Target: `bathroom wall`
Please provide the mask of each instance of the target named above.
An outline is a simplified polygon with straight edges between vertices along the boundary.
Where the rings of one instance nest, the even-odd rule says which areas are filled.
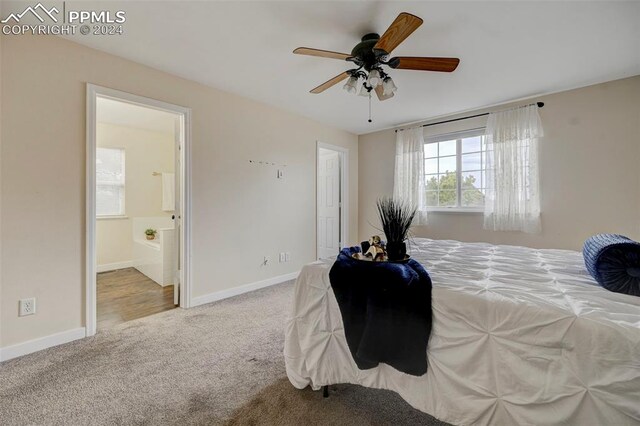
[[[161,210],[162,194],[161,176],[153,176],[152,172],[174,172],[174,134],[165,133],[105,123],[97,123],[97,147],[114,148],[125,148],[125,218],[98,219],[96,223],[97,237],[97,263],[99,271],[127,267],[133,259],[132,218],[139,217],[170,217],[172,213]]]

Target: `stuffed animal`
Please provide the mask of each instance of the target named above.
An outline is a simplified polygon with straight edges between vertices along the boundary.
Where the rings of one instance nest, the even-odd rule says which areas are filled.
[[[365,256],[371,256],[373,261],[384,260],[386,256],[386,252],[382,244],[381,238],[377,235],[373,235],[369,240],[369,244],[370,246],[368,250],[365,254]]]

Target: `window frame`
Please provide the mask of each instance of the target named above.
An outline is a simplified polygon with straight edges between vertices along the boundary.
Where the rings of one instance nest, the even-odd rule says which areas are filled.
[[[476,128],[424,137],[424,145],[441,142],[456,140],[456,206],[429,206],[426,208],[427,212],[433,212],[440,213],[444,212],[451,213],[484,213],[484,206],[476,206],[468,207],[462,206],[462,154],[462,139],[467,138],[481,136],[485,136],[486,132],[486,127]],[[482,168],[480,171],[486,175],[486,150],[481,148]],[[424,191],[426,197],[426,178],[427,174],[425,173]],[[440,158],[440,155],[434,158]],[[426,160],[425,156],[422,161]]]
[[[100,186],[117,186],[122,188],[122,204],[121,212],[117,214],[99,214],[97,211],[97,200],[96,203],[96,220],[123,219],[127,219],[126,210],[126,151],[124,147],[110,147],[98,146],[96,149],[96,160],[97,158],[99,149],[104,149],[120,151],[121,153],[122,178],[122,182],[117,184],[107,184],[99,182],[97,178],[98,165],[96,163],[96,197],[98,193],[97,188]]]

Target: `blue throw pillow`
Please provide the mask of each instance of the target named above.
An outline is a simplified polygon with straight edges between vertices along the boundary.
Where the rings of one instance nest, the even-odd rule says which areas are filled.
[[[640,296],[640,243],[621,235],[613,234],[599,234],[591,237],[585,241],[583,252],[586,268],[596,281],[604,288],[614,292]]]

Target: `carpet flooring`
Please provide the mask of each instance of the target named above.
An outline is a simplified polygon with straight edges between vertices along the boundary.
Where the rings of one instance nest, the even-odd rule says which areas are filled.
[[[98,332],[95,336],[5,362],[0,365],[0,422],[3,426],[18,425],[290,425],[298,424],[349,425],[442,425],[437,420],[412,408],[394,393],[347,385],[333,386],[331,398],[323,399],[320,391],[297,390],[287,382],[282,351],[284,342],[283,329],[291,298],[292,281],[233,298],[187,310],[177,309],[135,320]]]
[[[308,388],[301,390],[294,388],[285,376],[261,391],[248,403],[236,410],[233,416],[224,426],[272,425],[285,426],[315,425],[356,426],[383,425],[406,426],[410,425],[443,426],[447,424],[412,408],[395,393],[391,391],[370,389],[352,385],[338,385],[330,386],[330,397],[322,398],[321,392],[315,392]]]

